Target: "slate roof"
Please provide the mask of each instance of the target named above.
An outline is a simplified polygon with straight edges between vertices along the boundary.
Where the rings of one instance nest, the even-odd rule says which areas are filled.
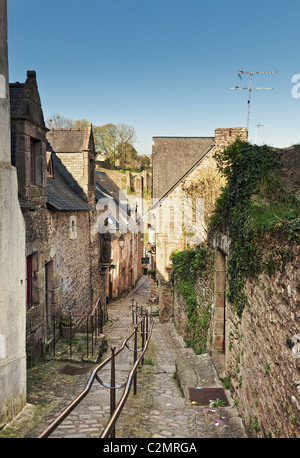
[[[10,91],[10,112],[12,117],[16,117],[20,103],[23,96],[24,90],[24,83],[15,83],[9,85]]]
[[[182,176],[181,176],[166,189],[165,190],[159,197],[159,198],[154,200],[154,204],[152,205],[152,209],[155,209],[179,184],[181,182],[204,160],[206,155],[211,151],[214,146],[214,144],[210,144],[212,145],[207,146],[207,148],[202,150],[202,152],[199,158],[191,165],[189,169],[184,172]]]
[[[113,240],[116,236],[113,230],[117,230],[122,227],[126,231],[135,226],[130,217],[131,212],[126,195],[108,175],[104,172],[96,171],[96,200],[108,205],[108,222],[111,234]],[[114,202],[114,205],[110,206],[110,202]]]
[[[51,146],[53,150],[57,153],[79,153],[86,149],[95,150],[93,136],[91,132],[91,128],[85,128],[83,129],[50,129],[47,133],[47,139]]]
[[[120,205],[120,201],[127,202],[127,198],[125,194],[109,176],[104,172],[96,171],[96,199],[98,200],[104,196],[109,196],[113,198],[116,204]]]
[[[211,149],[214,145],[214,137],[153,137],[152,162],[152,198],[161,198],[173,185],[179,181],[181,177],[185,175],[187,171],[191,169],[193,165],[206,155],[207,151]]]
[[[93,208],[87,202],[82,189],[54,152],[52,152],[51,158],[53,166],[53,178],[47,176],[47,204],[57,210],[69,210],[73,211],[82,210],[90,210]],[[47,149],[49,150],[49,145]]]

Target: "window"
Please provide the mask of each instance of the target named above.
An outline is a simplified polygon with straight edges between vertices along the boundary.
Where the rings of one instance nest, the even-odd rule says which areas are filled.
[[[73,240],[77,239],[77,217],[73,215],[74,216],[70,216],[69,221],[69,239]]]
[[[89,158],[89,183],[90,185],[94,185],[95,183],[95,163],[94,159]]]
[[[32,139],[31,138],[30,145],[30,184],[35,185],[36,183],[36,142]]]
[[[33,303],[33,281],[32,276],[33,278],[32,265],[32,256],[28,256],[27,259],[27,308],[28,310],[32,307]]]
[[[36,289],[37,285],[36,284],[37,278],[36,274],[37,268],[37,255],[36,253],[27,257],[26,262],[27,260],[27,310],[31,309],[35,304],[34,299],[34,293]]]

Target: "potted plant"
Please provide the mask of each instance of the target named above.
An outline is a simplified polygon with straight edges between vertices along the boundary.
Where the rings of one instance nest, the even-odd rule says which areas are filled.
[[[72,339],[75,335],[75,324],[72,320],[72,316],[70,315],[66,316],[61,316],[60,319],[60,330],[62,338],[67,339]]]

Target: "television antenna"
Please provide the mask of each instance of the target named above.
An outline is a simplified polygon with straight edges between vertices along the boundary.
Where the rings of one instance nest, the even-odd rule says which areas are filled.
[[[275,74],[279,72],[277,71],[243,71],[241,68],[238,72],[239,79],[240,78],[241,80],[243,74],[249,74],[250,76],[250,82],[249,87],[241,87],[237,86],[233,88],[229,88],[230,90],[245,89],[249,91],[248,107],[247,128],[247,134],[249,131],[249,126],[250,112],[251,94],[253,90],[272,90],[275,88],[259,87],[252,87],[252,79],[254,74]]]
[[[258,130],[259,127],[264,127],[271,126],[270,124],[266,124],[262,125],[263,124],[258,124],[256,125],[255,126],[255,144],[257,144],[257,140]]]

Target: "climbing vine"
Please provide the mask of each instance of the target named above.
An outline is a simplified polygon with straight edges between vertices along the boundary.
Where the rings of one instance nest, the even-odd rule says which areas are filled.
[[[182,251],[176,251],[172,253],[170,258],[173,266],[172,278],[176,285],[176,289],[180,295],[184,298],[187,306],[187,316],[188,320],[187,329],[187,336],[185,340],[187,346],[192,347],[196,354],[200,354],[206,351],[207,334],[210,323],[211,311],[211,301],[207,301],[208,289],[213,290],[213,281],[212,254],[203,246],[196,249],[190,249]],[[196,286],[201,280],[205,283],[204,294],[200,294]]]
[[[299,242],[300,218],[300,202],[296,195],[289,193],[281,176],[282,163],[279,153],[265,145],[261,146],[253,145],[238,139],[222,152],[215,153],[215,157],[219,171],[226,177],[226,184],[216,202],[215,211],[210,220],[210,232],[217,230],[228,231],[231,242],[231,252],[228,262],[228,297],[240,317],[247,302],[247,297],[244,291],[244,285],[247,278],[255,277],[263,271],[270,274],[291,259],[290,251],[284,248],[284,242]],[[269,255],[266,260],[262,254],[262,249],[267,241]],[[281,248],[273,244],[274,238],[282,241]]]

